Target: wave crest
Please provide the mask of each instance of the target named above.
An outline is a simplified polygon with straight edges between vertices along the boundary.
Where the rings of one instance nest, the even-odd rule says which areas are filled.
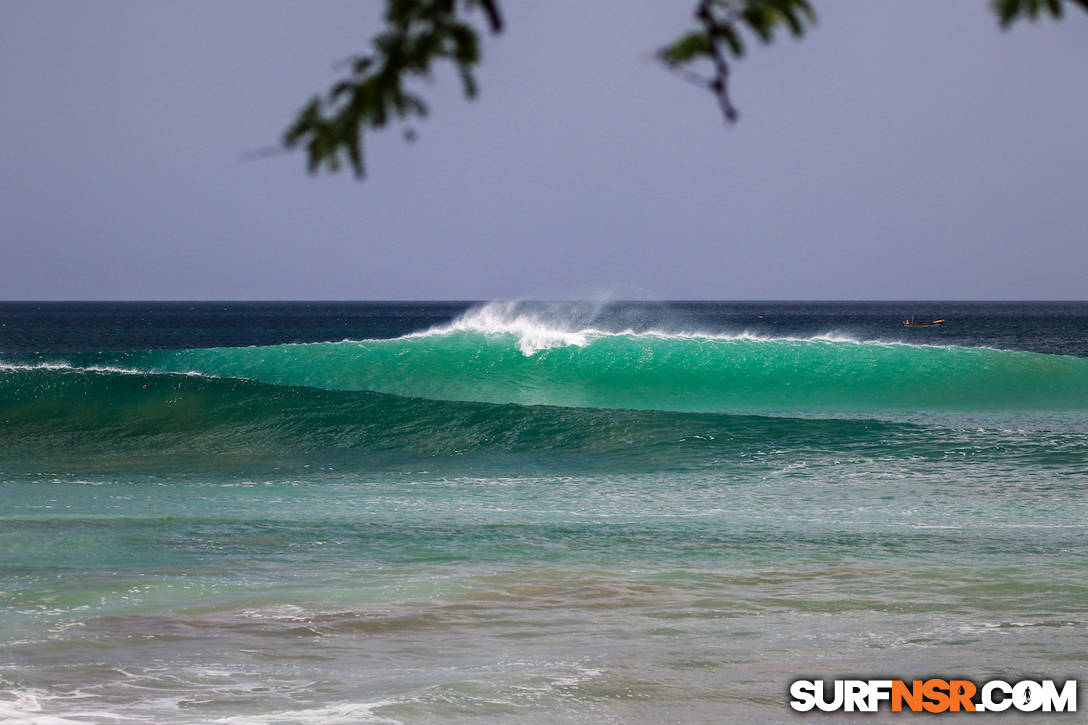
[[[607,334],[604,330],[590,328],[570,329],[584,323],[585,312],[579,307],[554,305],[543,309],[528,309],[523,302],[509,301],[495,301],[469,310],[452,322],[407,337],[443,336],[453,333],[476,333],[487,336],[510,335],[516,337],[519,350],[528,357],[548,348],[572,346],[584,347],[592,336]]]
[[[776,340],[863,343],[855,337],[832,331],[804,338],[766,336],[744,330],[736,333],[709,332],[686,326],[680,321],[655,319],[648,325],[645,320],[623,324],[601,319],[605,304],[524,302],[520,301],[494,301],[468,310],[452,322],[406,336],[402,339],[451,335],[457,333],[477,334],[485,337],[510,336],[516,339],[518,348],[526,357],[557,347],[583,347],[602,337],[641,337],[665,339],[696,339],[729,341],[746,340],[767,342]],[[872,341],[876,344],[901,344]]]

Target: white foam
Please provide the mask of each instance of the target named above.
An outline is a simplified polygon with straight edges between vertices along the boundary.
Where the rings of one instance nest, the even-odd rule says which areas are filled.
[[[519,311],[519,302],[489,302],[481,307],[470,309],[451,323],[408,336],[413,337],[442,335],[459,332],[474,332],[486,335],[512,335],[518,337],[518,347],[524,355],[530,356],[541,350],[556,347],[576,346],[581,347],[586,345],[591,335],[607,334],[603,331],[589,328],[571,330],[569,324],[572,320],[555,319],[555,314],[548,315],[551,319],[545,319],[541,311]]]
[[[59,698],[40,690],[28,689],[0,691],[0,721],[8,725],[95,725],[110,721],[119,722],[135,720],[135,718],[120,715],[110,711],[82,709],[58,715],[44,713],[46,702],[71,699],[73,697]]]
[[[69,701],[82,699],[88,696],[77,693],[66,695],[52,695],[42,690],[29,688],[16,690],[0,691],[0,721],[6,725],[102,725],[106,723],[151,722],[144,716],[124,715],[115,711],[75,705]],[[322,707],[285,710],[256,714],[242,714],[212,719],[206,721],[234,725],[259,725],[279,723],[306,723],[314,725],[351,725],[355,723],[371,723],[387,725],[401,725],[400,721],[376,715],[373,710],[382,707],[397,704],[397,700],[379,700],[374,702],[340,703]],[[175,699],[167,699],[152,703],[147,701],[140,703],[141,713],[151,704],[173,709],[178,705]]]
[[[21,364],[9,363],[0,361],[0,370],[61,370],[118,373],[125,374],[146,374],[146,371],[134,369],[109,366],[76,366],[66,362],[45,362],[30,364]]]
[[[257,715],[238,715],[217,719],[212,722],[234,725],[262,725],[274,723],[307,723],[315,725],[351,725],[355,723],[380,723],[388,725],[401,725],[401,721],[375,715],[373,711],[381,707],[397,704],[396,700],[381,700],[367,703],[342,703],[324,707],[264,713]]]
[[[141,376],[156,376],[195,377],[209,379],[216,379],[249,381],[252,379],[242,376],[223,376],[194,370],[178,371],[129,368],[116,366],[100,365],[79,366],[66,362],[44,362],[29,364],[12,363],[0,361],[0,371],[23,371],[46,370],[65,371],[77,373],[104,373]]]
[[[66,362],[43,362],[31,364],[19,364],[0,361],[0,370],[11,371],[52,370],[60,370],[78,372],[87,372],[110,373],[132,375],[177,375],[191,377],[201,377],[214,378],[219,377],[193,370],[187,371],[169,371],[149,370],[111,366],[92,365],[88,366],[79,366]]]
[[[652,328],[637,331],[633,328],[617,329],[604,329],[593,324],[599,315],[599,307],[587,312],[576,307],[529,307],[518,301],[492,302],[470,309],[452,322],[398,338],[403,339],[437,336],[468,332],[488,336],[509,335],[516,338],[519,350],[528,357],[546,349],[572,346],[584,347],[597,338],[616,337],[655,338],[665,340],[693,340],[763,342],[769,343],[788,342],[945,348],[957,347],[946,345],[930,345],[874,339],[865,340],[833,330],[806,337],[768,336],[746,330],[735,333],[713,332],[696,329],[674,329]]]
[[[240,612],[240,616],[250,619],[295,622],[305,622],[310,620],[309,614],[301,607],[289,604],[284,604],[254,609],[245,609]]]

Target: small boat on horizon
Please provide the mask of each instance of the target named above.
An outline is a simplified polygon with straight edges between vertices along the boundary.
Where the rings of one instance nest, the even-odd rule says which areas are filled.
[[[913,316],[912,317],[903,321],[901,326],[912,327],[923,327],[944,325],[945,321],[944,319],[926,322],[917,322]]]

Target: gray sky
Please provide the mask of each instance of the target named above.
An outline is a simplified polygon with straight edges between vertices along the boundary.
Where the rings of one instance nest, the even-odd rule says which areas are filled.
[[[389,132],[366,138],[369,178],[358,184],[349,174],[310,178],[300,155],[241,162],[241,152],[275,142],[301,103],[336,79],[333,63],[363,48],[378,26],[378,0],[291,2],[273,0],[81,2],[0,1],[0,299],[478,299],[532,297],[771,299],[1088,299],[1088,15],[1071,6],[1063,23],[1022,24],[1002,34],[983,0],[815,0],[821,23],[801,42],[785,37],[735,65],[733,92],[742,120],[727,129],[712,97],[645,60],[648,53],[688,28],[694,0],[504,0],[508,32],[486,42],[479,100],[466,103],[452,74],[439,74],[429,92],[433,111],[414,145]]]

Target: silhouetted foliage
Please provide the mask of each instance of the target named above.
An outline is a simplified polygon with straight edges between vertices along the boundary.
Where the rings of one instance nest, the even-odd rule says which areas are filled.
[[[502,32],[503,20],[497,0],[386,0],[385,29],[372,40],[372,52],[349,59],[350,75],[335,84],[325,96],[315,96],[307,103],[284,134],[283,145],[289,149],[301,146],[306,149],[309,172],[314,173],[324,166],[335,173],[345,161],[359,178],[365,174],[362,139],[366,127],[381,129],[394,119],[402,121],[426,116],[429,108],[420,96],[404,88],[412,78],[429,78],[436,61],[451,61],[460,78],[465,96],[472,100],[479,90],[473,71],[481,59],[480,34],[473,22],[479,16],[493,34]],[[697,0],[694,12],[695,27],[657,52],[656,57],[668,68],[715,95],[726,121],[735,122],[739,115],[729,95],[730,61],[744,57],[747,35],[769,44],[780,26],[798,38],[816,21],[816,12],[808,0]],[[990,0],[1002,28],[1022,18],[1034,21],[1045,14],[1060,20],[1065,4],[1062,0]],[[414,127],[405,126],[404,137],[411,142],[415,137]],[[1088,11],[1088,0],[1068,0]]]
[[[1020,18],[1026,18],[1033,21],[1039,18],[1045,12],[1055,19],[1061,19],[1064,10],[1062,0],[992,0],[992,5],[999,18],[1002,27],[1007,27]],[[1088,11],[1088,0],[1069,0],[1077,5]]]
[[[699,27],[683,36],[658,52],[658,56],[669,68],[679,71],[688,80],[711,91],[717,97],[726,121],[733,122],[738,118],[737,110],[730,100],[728,87],[729,65],[726,59],[727,53],[739,59],[745,52],[742,30],[746,28],[764,43],[770,43],[778,26],[785,25],[794,36],[801,37],[807,25],[816,21],[815,11],[807,0],[749,0],[745,2],[728,2],[724,0],[700,0],[694,13]],[[707,60],[713,68],[713,76],[704,76],[691,69],[690,65]]]
[[[373,53],[354,57],[349,62],[351,74],[333,86],[325,98],[315,96],[303,109],[284,136],[284,145],[290,148],[304,144],[307,152],[309,170],[314,173],[323,163],[332,171],[339,171],[342,153],[357,176],[364,175],[362,136],[364,127],[383,128],[394,118],[426,117],[429,108],[420,96],[405,89],[405,81],[414,76],[428,77],[436,60],[450,60],[458,70],[466,97],[474,98],[478,88],[472,70],[481,59],[479,33],[461,17],[478,7],[484,12],[493,33],[502,30],[502,20],[495,0],[388,0],[385,15],[386,29],[373,39]],[[410,128],[405,135],[411,140],[413,133]]]

